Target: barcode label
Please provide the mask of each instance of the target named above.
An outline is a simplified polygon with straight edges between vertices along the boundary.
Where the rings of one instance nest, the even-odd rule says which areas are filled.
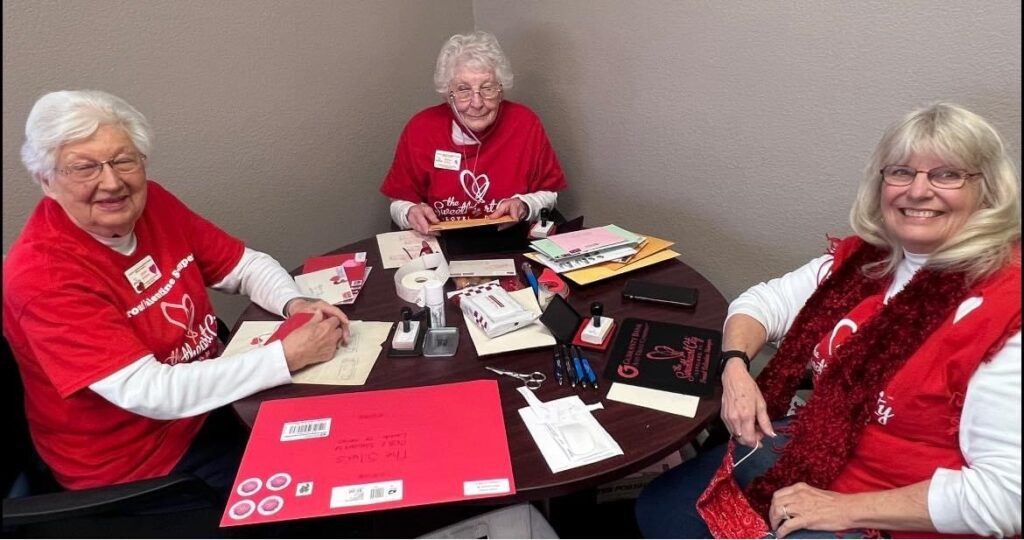
[[[332,487],[330,507],[335,508],[357,506],[403,500],[403,480],[395,480],[365,484]]]
[[[281,442],[326,437],[330,434],[331,418],[319,419],[284,423],[281,436]]]

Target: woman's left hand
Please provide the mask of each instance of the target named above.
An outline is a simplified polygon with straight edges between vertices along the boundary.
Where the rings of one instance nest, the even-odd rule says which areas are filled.
[[[513,197],[502,200],[491,214],[487,216],[490,219],[496,219],[507,214],[517,221],[523,220],[528,214],[528,208],[524,202],[518,198]]]
[[[781,539],[796,530],[805,529],[825,531],[838,531],[851,528],[847,515],[848,496],[836,492],[819,489],[802,482],[775,491],[769,513],[771,528],[776,531],[776,536]]]

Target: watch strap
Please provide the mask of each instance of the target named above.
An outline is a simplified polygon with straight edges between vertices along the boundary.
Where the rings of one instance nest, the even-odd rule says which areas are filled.
[[[749,371],[751,363],[751,360],[745,351],[739,350],[727,350],[729,351],[724,351],[720,354],[719,371],[719,376],[723,372],[726,364],[729,359],[736,357],[741,358]]]

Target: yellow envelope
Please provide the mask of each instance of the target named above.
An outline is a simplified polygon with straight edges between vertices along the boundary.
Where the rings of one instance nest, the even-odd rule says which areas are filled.
[[[637,253],[630,257],[627,261],[622,263],[616,262],[610,262],[604,263],[609,269],[618,270],[625,266],[632,264],[674,245],[674,242],[653,237],[648,236],[645,241],[641,244],[640,248]]]
[[[654,254],[632,263],[628,263],[619,267],[618,269],[611,269],[607,265],[618,263],[605,263],[567,272],[562,275],[579,285],[585,285],[642,268],[677,257],[681,254],[670,249],[665,249]]]

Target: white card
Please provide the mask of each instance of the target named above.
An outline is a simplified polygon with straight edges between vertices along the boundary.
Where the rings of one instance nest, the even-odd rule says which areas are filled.
[[[436,150],[434,160],[434,167],[436,168],[457,171],[459,170],[461,163],[461,155],[458,153],[440,150]]]
[[[123,273],[136,293],[141,293],[161,277],[161,273],[151,256],[148,255]]]
[[[513,259],[488,259],[486,260],[472,260],[450,261],[449,266],[449,272],[451,277],[480,277],[503,276],[516,276],[516,271]]]
[[[340,304],[354,297],[348,281],[333,268],[328,268],[307,274],[303,274],[295,277],[296,284],[305,296],[317,298],[331,304]]]
[[[700,397],[621,383],[613,382],[606,397],[610,400],[641,406],[690,418],[694,418],[699,402]]]

